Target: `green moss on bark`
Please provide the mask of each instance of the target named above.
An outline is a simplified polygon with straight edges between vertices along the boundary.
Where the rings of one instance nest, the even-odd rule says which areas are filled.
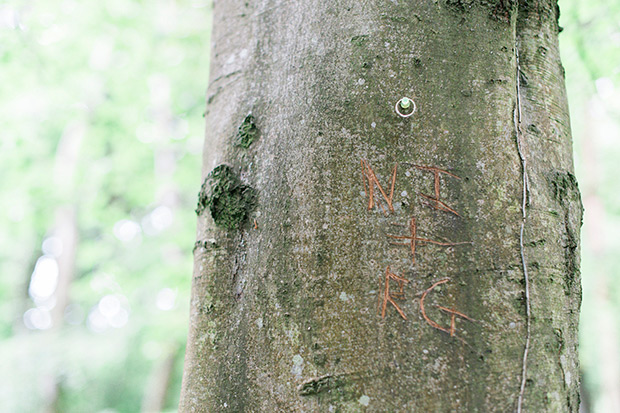
[[[198,207],[196,211],[199,215],[205,210],[209,211],[216,225],[231,230],[239,228],[247,219],[255,205],[255,191],[250,187],[242,183],[240,179],[234,172],[230,166],[222,164],[216,167],[207,177],[202,185],[199,195]]]
[[[241,147],[245,149],[249,148],[254,141],[257,137],[259,131],[255,123],[255,118],[250,114],[246,116],[246,117],[242,123],[239,127],[236,139],[236,145]]]
[[[553,194],[554,197],[558,202],[563,203],[567,201],[574,201],[580,198],[576,177],[572,173],[561,171],[554,171],[551,175],[549,179]],[[570,196],[574,194],[576,195],[571,198]]]

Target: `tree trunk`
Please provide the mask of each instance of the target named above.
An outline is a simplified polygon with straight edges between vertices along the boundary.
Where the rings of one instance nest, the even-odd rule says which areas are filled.
[[[204,177],[200,198],[190,327],[180,411],[240,412],[383,411],[578,411],[577,323],[580,300],[579,231],[582,209],[573,170],[569,122],[558,45],[558,10],[555,1],[398,1],[375,3],[350,0],[318,1],[229,1],[215,3],[211,80],[208,95]],[[417,109],[411,117],[399,117],[394,108],[401,97],[413,98]],[[397,108],[406,115],[414,105],[403,104]]]
[[[145,388],[141,409],[142,413],[160,412],[164,411],[171,382],[175,367],[175,363],[179,350],[177,344],[170,344],[166,352],[165,357],[154,365],[149,379]]]

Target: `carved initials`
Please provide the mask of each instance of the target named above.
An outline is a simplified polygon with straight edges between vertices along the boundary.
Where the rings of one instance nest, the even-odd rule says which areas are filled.
[[[450,207],[440,199],[440,174],[442,173],[460,180],[461,178],[445,170],[435,167],[424,166],[416,165],[411,165],[418,169],[430,171],[434,174],[434,196],[427,195],[422,193],[419,194],[432,202],[427,202],[426,204],[431,207],[439,210],[452,213],[458,216],[460,216],[454,209]]]
[[[398,164],[397,162],[392,170],[389,186],[389,196],[380,183],[375,173],[367,160],[361,159],[362,181],[365,195],[368,199],[368,210],[372,210],[376,205],[387,215],[394,212],[393,201]],[[379,294],[379,306],[381,317],[385,318],[388,303],[392,305],[403,319],[407,320],[406,316],[394,299],[404,299],[404,286],[410,281],[390,271],[390,266],[387,266],[384,276],[381,280],[382,287]],[[385,234],[398,242],[389,242],[394,245],[408,246],[412,255],[412,264],[415,264],[416,247],[418,243],[428,243],[446,247],[464,244],[471,244],[471,242],[460,242],[438,241],[420,237],[417,234],[416,217],[411,217],[408,224],[409,235],[403,235]],[[441,173],[460,180],[460,177],[440,168],[428,166],[405,164],[415,168],[433,173],[434,181],[434,196],[421,193],[419,194],[428,200],[425,204],[435,209],[447,212],[460,216],[454,209],[441,200]],[[431,327],[447,333],[454,338],[456,331],[456,317],[472,321],[468,316],[451,308],[435,305],[440,310],[450,315],[450,327],[443,327],[428,317],[424,304],[424,300],[431,291],[441,284],[447,283],[450,279],[443,279],[435,283],[429,288],[423,292],[419,303],[422,316]],[[396,283],[397,288],[394,292],[390,290],[392,283]],[[375,187],[381,196],[375,199]],[[382,206],[381,197],[387,205],[387,210]],[[392,223],[392,225],[405,226],[400,224]],[[456,338],[462,341],[460,337]]]
[[[385,318],[386,308],[388,302],[392,304],[401,316],[403,319],[407,319],[404,313],[394,300],[394,298],[400,299],[404,299],[404,285],[409,282],[408,280],[395,274],[390,271],[389,265],[386,269],[384,284],[383,289],[383,300],[381,306],[381,314],[382,318]],[[394,292],[390,292],[390,280],[396,281],[398,285],[398,291]],[[381,301],[381,295],[380,298]]]
[[[427,295],[434,289],[438,286],[442,284],[447,283],[450,279],[444,279],[434,283],[431,287],[424,291],[420,300],[420,309],[423,317],[428,324],[434,328],[438,329],[447,333],[452,337],[454,336],[456,330],[455,325],[455,320],[457,316],[466,320],[473,321],[472,319],[464,314],[453,309],[451,309],[437,305],[436,307],[445,312],[449,313],[451,316],[451,323],[449,329],[441,326],[437,323],[429,318],[426,313],[424,305],[424,301]]]
[[[374,188],[376,186],[387,204],[390,212],[394,212],[393,204],[392,204],[394,192],[397,169],[398,164],[396,163],[393,169],[390,186],[390,195],[388,196],[379,182],[369,163],[365,160],[361,160],[362,178],[365,194],[369,199],[368,210],[371,210],[375,206],[374,195]],[[378,201],[377,204],[387,216],[387,213],[381,204]]]

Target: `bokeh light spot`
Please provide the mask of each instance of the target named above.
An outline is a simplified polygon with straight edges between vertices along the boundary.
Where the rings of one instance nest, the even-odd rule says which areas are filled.
[[[44,300],[50,297],[54,294],[57,285],[59,273],[58,265],[56,261],[52,256],[44,255],[37,260],[30,282],[29,291],[30,296],[35,300]]]
[[[122,220],[115,223],[113,230],[115,236],[121,241],[126,243],[130,242],[138,237],[141,233],[141,229],[139,225],[135,222],[130,220]]]
[[[160,310],[164,311],[168,311],[174,308],[176,297],[176,292],[169,288],[161,289],[157,295],[156,301],[156,305]]]
[[[30,329],[46,330],[52,327],[52,319],[49,311],[45,309],[41,308],[31,308],[24,313],[23,317],[23,321],[25,326]]]

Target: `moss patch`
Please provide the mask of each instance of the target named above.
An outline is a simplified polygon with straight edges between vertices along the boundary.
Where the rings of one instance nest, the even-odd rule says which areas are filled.
[[[357,35],[351,38],[351,44],[358,47],[364,46],[368,41],[368,35]]]
[[[329,392],[344,385],[344,381],[342,377],[330,375],[326,375],[321,377],[315,378],[303,383],[299,388],[299,394],[303,396],[307,396],[316,395],[322,392]]]
[[[242,123],[239,127],[236,139],[236,145],[247,149],[253,142],[258,136],[259,131],[255,123],[255,119],[250,113]]]
[[[255,191],[250,187],[242,183],[241,181],[230,166],[222,164],[216,167],[207,177],[202,185],[200,193],[196,212],[200,215],[204,210],[208,210],[217,225],[230,230],[239,228],[247,218],[255,205]]]
[[[548,179],[553,197],[560,205],[564,213],[564,228],[565,232],[563,242],[566,269],[564,273],[565,287],[564,286],[566,295],[580,296],[580,281],[579,242],[579,229],[582,225],[583,213],[583,207],[579,190],[576,178],[572,173],[565,171],[553,171]]]
[[[450,8],[456,11],[463,12],[470,9],[472,6],[474,2],[473,0],[446,0],[446,5]]]
[[[558,171],[553,171],[549,179],[554,199],[561,203],[567,201],[574,201],[580,199],[577,181],[574,175],[570,172]]]

